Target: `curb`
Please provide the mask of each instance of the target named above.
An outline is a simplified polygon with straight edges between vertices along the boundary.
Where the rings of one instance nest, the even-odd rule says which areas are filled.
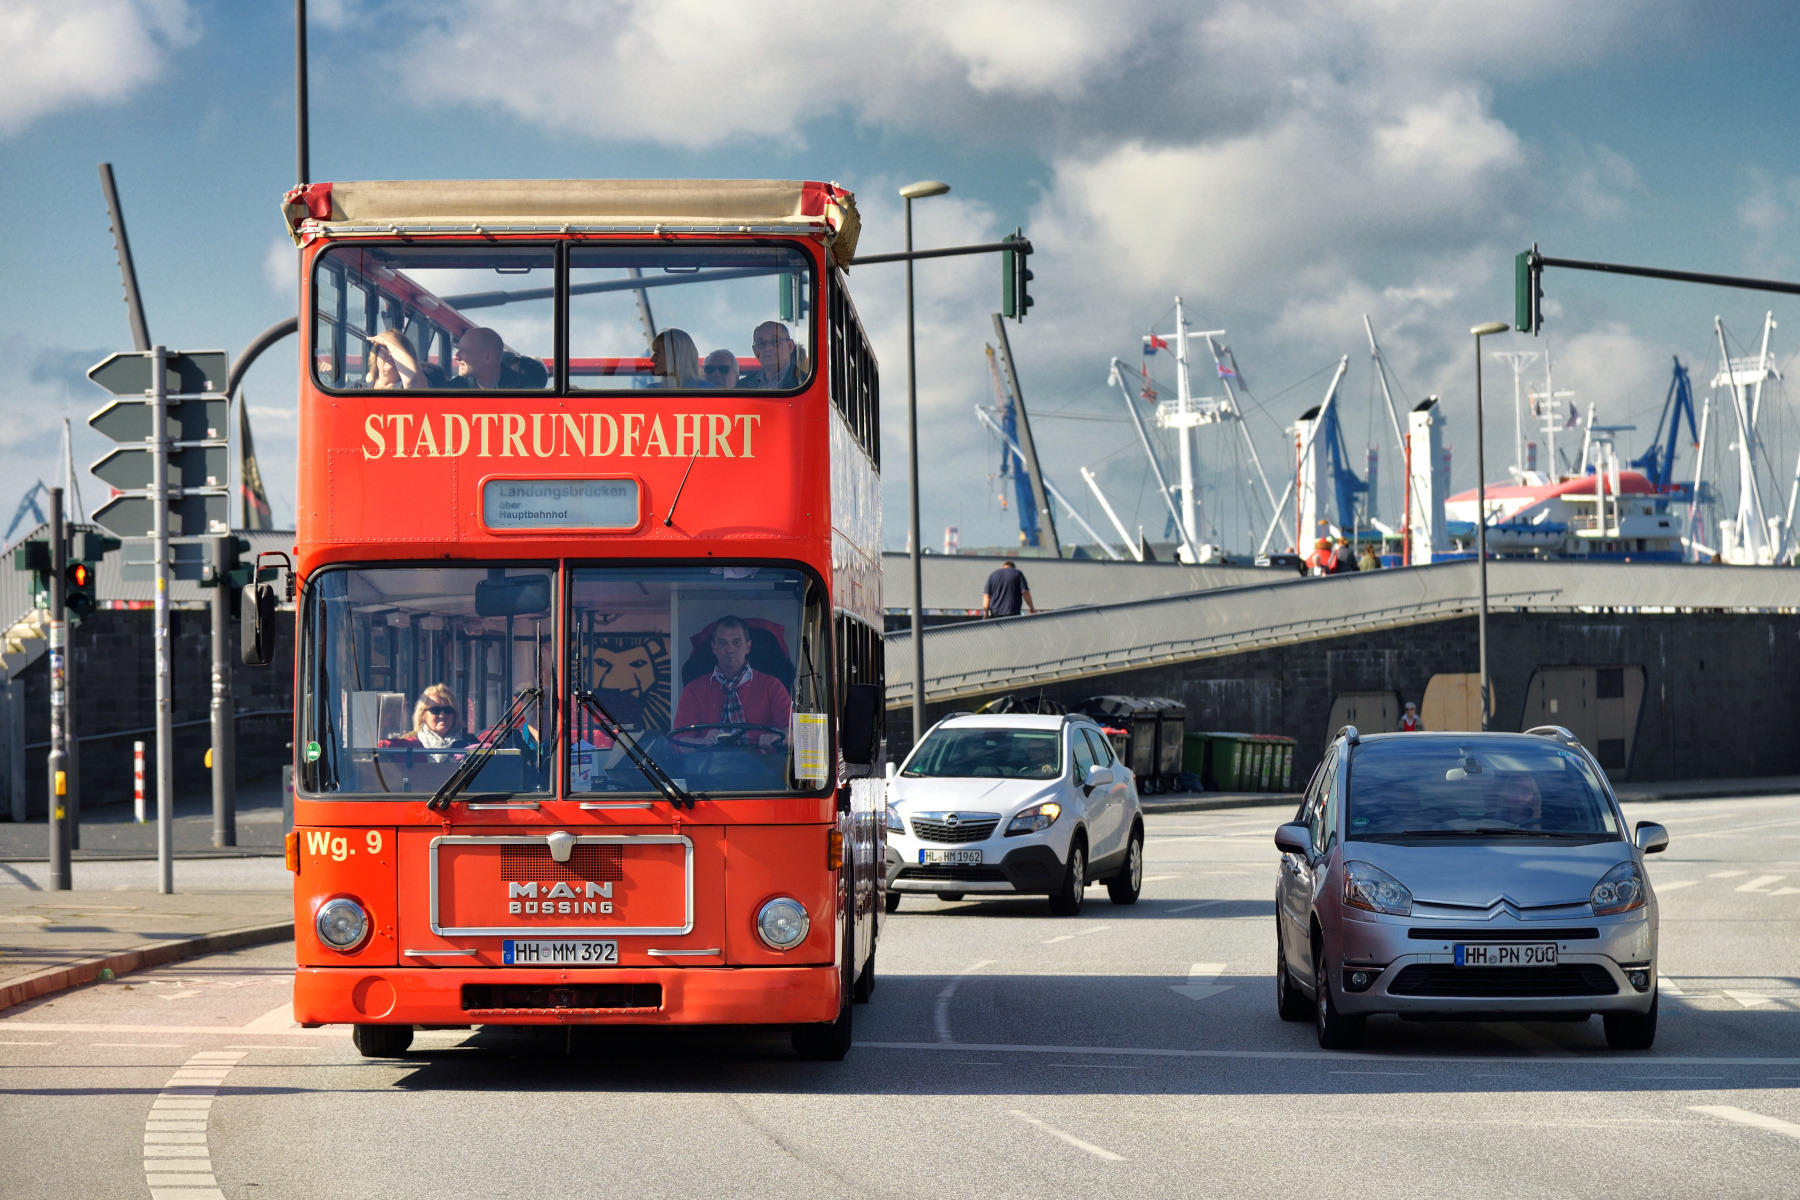
[[[1665,792],[1647,793],[1621,792],[1615,788],[1615,794],[1622,805],[1681,800],[1708,799],[1733,799],[1743,797],[1759,797],[1796,794],[1800,789],[1791,781],[1778,786],[1762,786],[1676,790]]]
[[[90,958],[37,972],[0,987],[0,1011],[40,997],[93,982],[106,970],[118,975],[191,957],[282,941],[293,938],[294,926],[292,920],[231,929],[208,934],[153,943],[134,950]]]
[[[1250,807],[1288,807],[1297,805],[1301,798],[1301,793],[1249,793],[1209,799],[1166,801],[1140,801],[1140,810],[1147,815],[1173,814]]]

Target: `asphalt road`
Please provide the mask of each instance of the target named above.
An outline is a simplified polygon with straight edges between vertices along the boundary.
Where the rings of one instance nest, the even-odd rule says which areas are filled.
[[[343,1030],[300,1031],[288,1021],[285,946],[213,956],[100,984],[0,1016],[0,1194],[36,1197],[511,1197],[580,1196],[1231,1197],[1790,1197],[1800,1179],[1800,796],[1655,804],[1629,814],[1666,822],[1674,842],[1651,866],[1662,907],[1663,1024],[1653,1052],[1609,1052],[1598,1023],[1469,1025],[1372,1020],[1365,1052],[1320,1052],[1309,1027],[1276,1019],[1271,975],[1275,808],[1153,818],[1144,900],[1116,909],[1096,887],[1081,918],[1051,918],[1041,901],[907,902],[886,928],[875,999],[857,1010],[857,1044],[844,1064],[800,1063],[776,1035],[678,1032],[423,1032],[404,1061],[361,1060]]]

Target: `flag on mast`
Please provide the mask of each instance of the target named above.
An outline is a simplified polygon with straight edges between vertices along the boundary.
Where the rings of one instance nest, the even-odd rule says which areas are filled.
[[[240,396],[238,404],[240,416],[240,448],[241,452],[240,493],[242,499],[243,519],[242,527],[248,530],[270,530],[274,528],[271,508],[268,501],[254,449],[247,408],[247,398]]]

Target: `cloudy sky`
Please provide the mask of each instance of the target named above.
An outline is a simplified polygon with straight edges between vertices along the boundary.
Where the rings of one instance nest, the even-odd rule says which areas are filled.
[[[858,192],[868,252],[899,246],[899,185],[939,177],[955,190],[916,207],[920,245],[989,240],[1020,225],[1034,238],[1037,307],[1011,334],[1046,469],[1100,525],[1077,471],[1091,465],[1123,518],[1158,538],[1165,522],[1106,363],[1117,354],[1136,370],[1142,332],[1167,329],[1179,293],[1196,328],[1224,328],[1252,392],[1246,420],[1278,489],[1291,464],[1280,430],[1320,397],[1340,354],[1351,359],[1339,399],[1353,458],[1375,442],[1384,456],[1381,509],[1394,513],[1399,472],[1373,403],[1365,312],[1407,397],[1444,396],[1457,486],[1474,482],[1472,322],[1511,316],[1512,254],[1535,241],[1553,255],[1794,278],[1800,235],[1800,143],[1792,135],[1800,9],[1770,2],[1470,3],[1417,0],[955,0],[870,4],[751,0],[313,0],[313,178],[769,177],[834,179]],[[0,247],[0,351],[13,366],[0,398],[0,518],[35,477],[52,475],[63,416],[80,424],[103,400],[81,372],[130,340],[95,164],[116,168],[154,337],[175,348],[236,350],[293,309],[293,257],[276,206],[294,177],[291,10],[207,0],[8,0],[0,22],[0,196],[12,227]],[[1785,297],[1552,272],[1547,336],[1491,338],[1490,347],[1553,351],[1557,379],[1606,423],[1639,423],[1623,442],[1636,455],[1661,407],[1673,354],[1710,376],[1715,313],[1740,347],[1753,342],[1765,309],[1800,320]],[[983,349],[999,299],[998,264],[986,259],[933,262],[918,269],[925,544],[958,524],[965,546],[1015,543],[1017,518],[996,501],[996,450],[970,410],[990,395]],[[851,279],[884,366],[889,545],[904,542],[904,317],[899,269],[868,266]],[[295,363],[287,347],[264,358],[245,385],[279,521],[292,521]],[[1229,546],[1249,541],[1242,458],[1227,431],[1205,430],[1198,451],[1208,519]],[[1510,370],[1489,368],[1489,478],[1502,477],[1513,447]],[[1783,398],[1768,447],[1782,490],[1800,440]],[[1774,335],[1782,363],[1800,342],[1799,322]],[[79,428],[76,455],[86,464],[105,447]],[[1172,384],[1167,356],[1150,367]]]

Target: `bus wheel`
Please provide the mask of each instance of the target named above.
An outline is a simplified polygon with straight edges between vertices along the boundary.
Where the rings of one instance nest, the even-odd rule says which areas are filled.
[[[372,1025],[360,1024],[353,1027],[353,1043],[363,1057],[375,1058],[384,1057],[397,1057],[403,1055],[413,1041],[414,1031],[412,1025]]]
[[[872,948],[869,958],[857,977],[852,990],[853,1002],[860,1004],[869,1002],[876,983],[876,954]]]
[[[903,894],[897,891],[890,890],[886,893],[885,904],[885,912],[891,914],[897,912],[900,907]]]

